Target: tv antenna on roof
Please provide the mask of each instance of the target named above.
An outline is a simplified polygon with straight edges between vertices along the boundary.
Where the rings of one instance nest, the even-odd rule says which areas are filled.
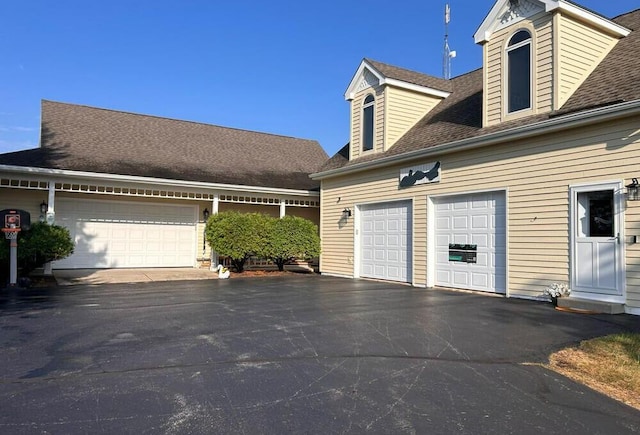
[[[446,80],[451,78],[451,59],[456,57],[456,51],[451,50],[448,43],[448,27],[450,20],[450,8],[448,2],[445,5],[445,33],[444,40],[443,63],[443,76]]]

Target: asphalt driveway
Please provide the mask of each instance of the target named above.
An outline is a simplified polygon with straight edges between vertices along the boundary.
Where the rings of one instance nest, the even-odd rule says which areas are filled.
[[[186,433],[401,433],[459,434],[501,433],[623,434],[640,432],[640,413],[538,366],[553,350],[599,335],[640,328],[638,317],[570,314],[553,310],[549,304],[457,292],[419,289],[384,283],[302,275],[298,276],[61,287],[53,290],[31,290],[21,295],[2,294],[0,300],[0,433],[66,434],[85,433],[181,434]]]

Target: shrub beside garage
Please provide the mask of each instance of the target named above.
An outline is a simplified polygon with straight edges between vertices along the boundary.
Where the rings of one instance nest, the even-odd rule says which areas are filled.
[[[17,258],[19,273],[19,277],[27,277],[34,269],[44,266],[45,263],[62,259],[67,257],[73,253],[74,249],[74,244],[68,229],[61,226],[37,222],[32,224],[29,230],[20,232],[17,241],[18,245],[17,254]],[[10,249],[9,242],[5,241],[0,248],[0,278],[3,284],[7,280],[9,273]]]
[[[245,262],[252,255],[259,256],[273,261],[281,272],[287,262],[298,259],[307,260],[316,257],[320,254],[320,240],[317,226],[307,219],[293,216],[286,216],[282,218],[275,218],[261,213],[241,213],[233,211],[228,211],[212,215],[207,222],[205,232],[206,240],[214,251],[224,257],[229,257],[237,272],[241,273],[244,269]]]

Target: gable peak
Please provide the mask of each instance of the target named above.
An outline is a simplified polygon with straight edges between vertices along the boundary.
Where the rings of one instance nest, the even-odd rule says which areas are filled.
[[[506,9],[499,17],[499,21],[500,25],[507,25],[511,23],[531,16],[543,10],[542,6],[538,3],[530,0],[513,0],[506,2]]]
[[[541,12],[551,13],[558,10],[563,13],[577,18],[616,37],[626,37],[630,31],[614,22],[571,1],[563,0],[497,0],[494,5],[473,36],[476,43],[483,43],[489,41],[492,34],[496,31]]]

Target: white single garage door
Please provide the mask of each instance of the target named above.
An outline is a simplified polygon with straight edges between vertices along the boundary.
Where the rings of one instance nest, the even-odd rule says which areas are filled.
[[[194,266],[197,210],[195,206],[181,206],[158,204],[123,202],[61,199],[55,202],[56,223],[68,228],[75,243],[75,251],[70,257],[53,263],[53,269],[102,268],[165,267],[190,267]]]
[[[412,259],[411,248],[412,214],[410,201],[365,205],[360,207],[360,276],[365,277],[396,281],[407,282],[412,279],[411,270],[411,263]]]
[[[506,240],[505,197],[503,191],[482,193],[441,198],[435,200],[436,220],[436,268],[435,283],[439,286],[503,293],[506,291]]]

